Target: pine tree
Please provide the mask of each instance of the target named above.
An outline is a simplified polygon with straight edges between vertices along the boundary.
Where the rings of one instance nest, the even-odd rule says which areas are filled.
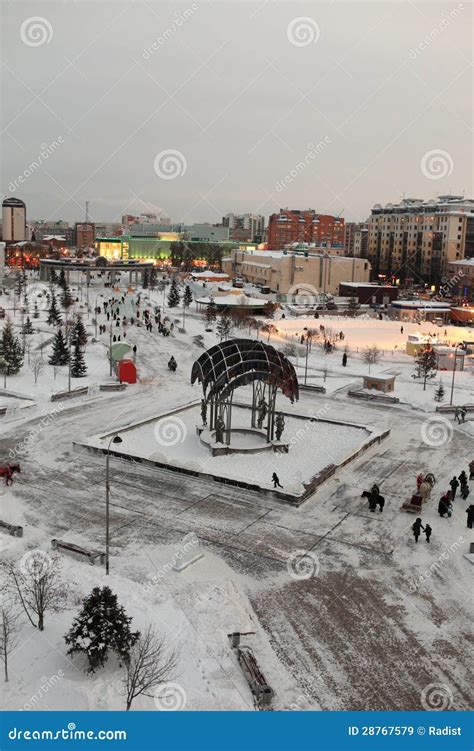
[[[225,311],[221,316],[217,325],[217,331],[219,335],[221,341],[227,339],[231,336],[233,329],[232,319],[230,317]]]
[[[209,325],[216,321],[217,315],[217,307],[213,298],[211,297],[205,313],[206,321]]]
[[[150,273],[149,282],[151,288],[154,289],[157,285],[158,279],[157,272],[155,268],[153,268]]]
[[[37,301],[35,301],[34,306],[34,311],[33,315],[34,319],[38,319],[40,314],[39,313]]]
[[[434,397],[435,402],[439,402],[443,401],[445,394],[445,390],[443,385],[441,381],[440,382],[437,388]]]
[[[13,325],[8,319],[4,326],[0,343],[0,358],[4,363],[2,367],[6,375],[14,375],[19,372],[23,364],[23,350],[19,338],[14,334]]]
[[[60,313],[57,307],[57,303],[55,294],[52,289],[50,297],[51,297],[50,306],[48,310],[48,314],[47,321],[48,325],[58,325],[62,323],[62,318]]]
[[[15,282],[14,292],[17,297],[20,298],[23,290],[24,284],[24,280],[23,273],[22,275],[21,273],[17,275]]]
[[[29,335],[33,334],[34,332],[32,324],[30,320],[29,316],[27,316],[26,321],[23,323],[22,328],[22,334]]]
[[[74,345],[74,350],[72,358],[71,369],[71,376],[75,378],[79,378],[87,376],[87,369],[82,349],[80,344],[77,341]]]
[[[186,285],[184,292],[183,299],[183,306],[187,308],[190,306],[193,300],[193,295],[189,285]]]
[[[58,278],[56,272],[54,268],[53,267],[50,271],[49,278],[52,285],[58,283]]]
[[[176,280],[177,279],[173,278],[168,296],[167,303],[169,308],[178,307],[180,300],[180,295]]]
[[[73,303],[73,299],[68,285],[67,284],[63,287],[61,297],[61,303],[62,307],[66,309],[70,307]]]
[[[87,332],[81,316],[78,314],[75,321],[74,328],[72,334],[72,343],[75,345],[77,341],[82,348],[87,344],[88,338]]]
[[[354,317],[359,309],[359,304],[354,296],[351,296],[349,300],[348,307],[348,315],[352,317]]]
[[[129,657],[130,651],[140,636],[140,632],[132,632],[130,625],[132,620],[126,613],[123,607],[118,604],[117,597],[107,585],[102,588],[95,587],[89,596],[84,599],[82,608],[78,616],[74,619],[71,629],[64,638],[69,648],[66,654],[84,653],[89,661],[89,673],[104,665],[108,657],[110,651],[115,652],[119,658],[126,662]]]
[[[143,274],[143,279],[142,288],[145,289],[149,287],[149,274],[148,270],[145,270]]]
[[[69,361],[69,351],[66,344],[66,341],[61,329],[59,328],[56,333],[53,342],[53,351],[48,361],[50,365],[66,365]]]
[[[416,362],[416,367],[415,372],[412,376],[414,379],[423,381],[424,390],[426,390],[426,384],[428,380],[431,380],[436,377],[437,367],[436,357],[431,347],[419,352],[415,362]]]
[[[61,268],[57,282],[61,289],[65,289],[67,285],[66,277],[64,268]]]

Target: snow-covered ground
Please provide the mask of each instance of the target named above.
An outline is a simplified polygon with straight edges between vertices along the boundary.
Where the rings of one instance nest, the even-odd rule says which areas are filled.
[[[413,359],[391,349],[403,345],[399,324],[368,319],[342,320],[326,322],[347,336],[329,356],[315,342],[307,362],[312,382],[326,385],[326,395],[304,392],[290,410],[303,415],[323,410],[324,418],[391,431],[388,439],[336,474],[298,510],[266,496],[111,459],[111,573],[107,579],[104,567],[62,556],[62,578],[70,587],[62,613],[47,613],[44,633],[23,621],[20,644],[11,656],[9,691],[4,693],[6,709],[123,709],[120,666],[113,660],[92,676],[85,673],[83,659],[67,657],[63,638],[83,599],[96,584],[109,584],[139,629],[152,622],[181,655],[175,681],[188,709],[252,708],[251,694],[226,637],[234,630],[255,631],[246,638],[275,693],[276,709],[425,709],[433,686],[440,688],[447,707],[469,708],[470,592],[473,565],[464,557],[474,536],[466,526],[467,502],[456,498],[451,519],[438,517],[437,501],[451,477],[473,460],[473,418],[461,426],[435,412],[433,383],[426,388],[412,379]],[[126,339],[136,345],[140,382],[118,393],[99,393],[51,404],[50,394],[67,386],[67,373],[55,374],[47,363],[35,387],[26,363],[20,375],[8,378],[7,389],[32,398],[37,405],[9,419],[0,416],[0,458],[20,460],[21,471],[8,491],[1,485],[0,519],[24,527],[23,539],[1,534],[5,555],[18,563],[28,551],[39,549],[51,556],[50,540],[55,537],[103,551],[105,516],[104,460],[72,451],[72,442],[106,434],[201,398],[200,387],[189,385],[192,361],[218,340],[191,306],[186,317],[186,334],[176,329],[169,338],[129,324]],[[391,407],[348,398],[346,391],[367,369],[356,349],[374,343],[387,352],[372,372],[396,372],[401,404]],[[401,503],[411,496],[418,471],[433,471],[438,482],[421,515],[434,529],[429,546],[422,537],[416,546],[410,530],[414,517],[400,510]],[[72,387],[109,381],[108,332],[87,345],[88,378],[74,380]],[[205,556],[179,574],[169,565],[187,533],[196,532]],[[456,374],[454,404],[472,401],[474,378],[468,371]],[[370,513],[360,493],[377,481],[386,500],[384,512]],[[35,347],[53,336],[42,309],[33,339]],[[300,444],[307,463],[316,465],[325,447]],[[88,295],[91,302],[110,293],[95,279]],[[156,710],[153,698],[139,698],[133,709]],[[275,322],[278,328],[296,325],[295,334],[307,325],[300,320]],[[466,329],[447,329],[450,337],[471,338]],[[171,377],[166,364],[172,353],[179,366]],[[340,364],[345,343],[351,347],[346,369]],[[450,374],[441,374],[447,392],[444,403],[449,402]],[[261,456],[256,454],[252,472],[261,470]],[[298,373],[303,376],[304,357],[298,356]],[[95,332],[91,314],[86,322],[91,336]],[[172,319],[182,319],[182,309],[174,310]],[[22,315],[16,310],[15,323],[18,331]],[[152,293],[157,305],[162,293]],[[285,346],[283,335],[274,345]]]

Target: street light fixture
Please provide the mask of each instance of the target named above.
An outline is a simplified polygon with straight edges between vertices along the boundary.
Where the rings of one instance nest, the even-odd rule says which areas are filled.
[[[106,539],[105,544],[106,550],[105,554],[106,560],[106,575],[109,575],[109,543],[110,533],[109,535],[110,527],[110,473],[109,469],[110,459],[110,448],[112,443],[117,444],[122,443],[122,439],[118,434],[114,434],[109,441],[106,452],[106,476],[105,480],[106,484]]]
[[[458,344],[455,348],[454,354],[453,371],[451,387],[450,404],[451,406],[453,402],[454,389],[457,360],[457,351],[459,346]]]

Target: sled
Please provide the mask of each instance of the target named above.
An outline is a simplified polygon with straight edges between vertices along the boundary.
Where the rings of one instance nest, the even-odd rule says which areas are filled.
[[[404,502],[401,507],[402,510],[412,513],[421,513],[422,507],[422,495],[414,494],[411,499]]]

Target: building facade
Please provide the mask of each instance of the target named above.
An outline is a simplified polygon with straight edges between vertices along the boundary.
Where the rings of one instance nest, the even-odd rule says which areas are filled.
[[[311,209],[304,211],[296,210],[280,209],[279,213],[272,214],[269,219],[268,230],[268,244],[270,249],[280,250],[294,243],[313,243],[318,245],[325,244],[329,247],[333,244],[344,245],[345,228],[344,219],[329,215],[319,214]]]
[[[94,245],[95,233],[95,227],[94,223],[90,222],[84,222],[82,223],[76,223],[75,226],[75,243],[74,243],[77,248],[87,247],[91,247]]]
[[[346,222],[344,228],[344,237],[345,255],[349,256],[360,255],[362,254],[356,251],[356,238],[358,238],[357,248],[360,252],[361,246],[362,231],[368,232],[368,223]]]
[[[2,240],[7,243],[23,242],[29,239],[27,230],[26,217],[26,206],[24,202],[16,198],[6,198],[2,204]]]
[[[248,251],[235,249],[222,262],[223,271],[231,278],[240,277],[253,284],[268,286],[272,291],[282,294],[295,291],[300,284],[303,290],[312,287],[316,290],[338,295],[341,282],[368,282],[370,278],[371,264],[365,259],[351,258],[320,253],[277,251]]]
[[[368,246],[367,257],[371,262],[375,278],[398,279],[403,282],[418,284],[439,284],[446,273],[450,262],[474,256],[474,201],[457,196],[441,196],[435,200],[425,201],[414,199],[404,199],[398,204],[388,204],[383,208],[379,203],[374,206],[369,222]]]
[[[222,218],[222,225],[230,228],[230,238],[242,241],[261,243],[264,241],[265,233],[265,218],[263,215],[248,213],[244,214],[240,214],[229,213]]]

